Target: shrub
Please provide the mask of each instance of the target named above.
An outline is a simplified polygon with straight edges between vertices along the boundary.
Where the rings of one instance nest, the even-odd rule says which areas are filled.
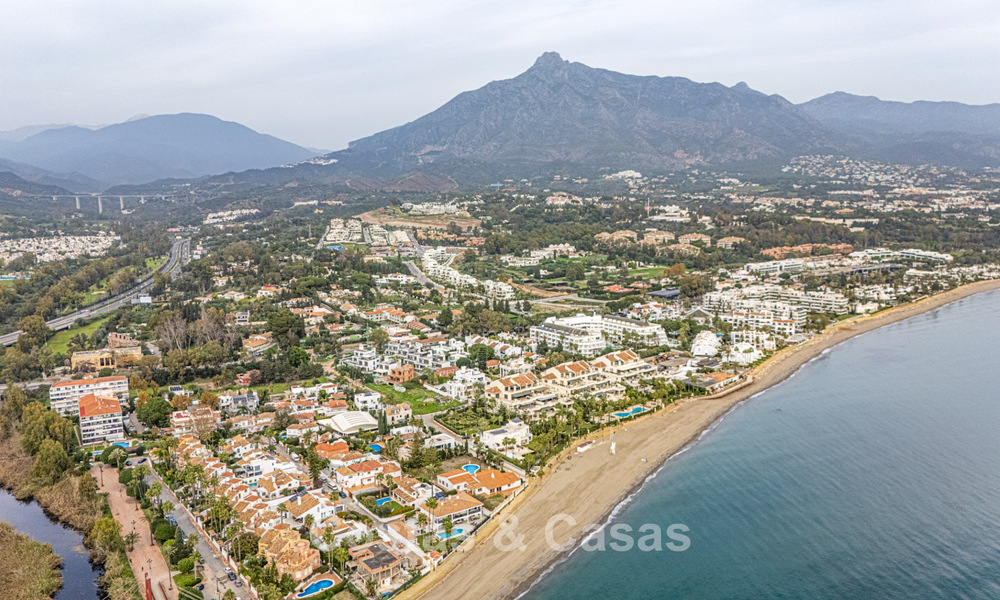
[[[185,574],[193,572],[194,566],[194,559],[190,557],[179,560],[177,566],[180,571]]]
[[[167,541],[173,539],[175,534],[175,528],[167,522],[165,521],[154,529],[154,539],[163,545]]]

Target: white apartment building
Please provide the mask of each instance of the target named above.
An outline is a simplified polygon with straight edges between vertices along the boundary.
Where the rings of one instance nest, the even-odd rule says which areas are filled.
[[[744,266],[745,271],[766,276],[776,275],[782,273],[797,273],[803,271],[804,261],[801,259],[786,259],[784,260],[769,261],[754,263],[749,263]]]
[[[531,417],[536,417],[547,411],[554,410],[558,405],[572,406],[572,401],[567,398],[562,398],[547,386],[532,373],[525,373],[501,378],[493,381],[484,388],[484,396],[517,412],[522,412]]]
[[[440,385],[429,389],[431,389],[443,395],[463,402],[467,402],[473,399],[477,388],[484,388],[489,382],[487,376],[476,368],[460,367],[451,379]]]
[[[622,350],[607,354],[590,362],[592,366],[611,377],[615,382],[637,387],[641,380],[655,376],[656,368],[641,358],[638,354],[631,350]]]
[[[737,301],[754,299],[758,300],[783,302],[793,306],[800,307],[807,312],[827,312],[837,314],[846,314],[849,309],[848,299],[842,294],[828,290],[820,291],[803,291],[792,288],[770,284],[762,284],[739,288],[733,288],[718,292],[710,292],[703,297],[703,304],[706,309],[721,309],[725,310],[742,309],[751,309],[751,305],[738,305]],[[773,306],[769,310],[777,310]]]
[[[628,341],[634,344],[653,346],[665,345],[668,341],[667,335],[662,326],[618,315],[578,314],[574,316],[561,318],[549,317],[540,327],[547,325],[556,325],[586,331],[614,342]],[[586,356],[594,356],[604,348],[591,345],[592,354],[580,352]]]
[[[717,335],[709,330],[705,330],[698,333],[692,341],[691,346],[691,353],[695,356],[700,356],[709,357],[718,355],[721,347],[721,343]]]
[[[496,429],[482,432],[479,437],[483,445],[505,455],[512,447],[524,447],[528,445],[533,438],[529,426],[518,418],[514,418],[505,425]]]
[[[590,357],[598,355],[607,345],[602,335],[598,332],[590,331],[581,328],[563,325],[550,318],[541,324],[531,327],[529,331],[529,337],[536,342],[543,342],[553,349],[561,345],[564,350]]]
[[[121,404],[127,402],[129,389],[127,376],[110,376],[53,383],[49,390],[50,407],[63,416],[72,416],[78,414],[78,402],[80,398],[89,394],[96,394],[101,396],[117,398]]]
[[[85,445],[103,442],[113,442],[120,441],[125,439],[121,407],[119,400],[114,396],[102,396],[89,393],[78,399],[78,414],[80,422],[81,442]]]
[[[733,345],[748,344],[763,350],[775,350],[777,346],[777,340],[773,334],[765,331],[749,329],[735,329],[730,332],[730,340]]]

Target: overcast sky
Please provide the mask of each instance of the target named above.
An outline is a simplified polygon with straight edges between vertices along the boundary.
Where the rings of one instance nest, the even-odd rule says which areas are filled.
[[[142,114],[205,112],[304,145],[338,150],[351,140],[418,118],[461,92],[523,72],[543,51],[554,50],[569,60],[633,74],[685,76],[697,81],[746,82],[753,88],[798,102],[838,90],[896,100],[954,100],[978,104],[1000,102],[1000,12],[995,1],[947,0],[694,0],[668,3],[662,0],[574,1],[366,0],[355,2],[328,0],[0,0],[0,130],[45,123],[108,124]]]

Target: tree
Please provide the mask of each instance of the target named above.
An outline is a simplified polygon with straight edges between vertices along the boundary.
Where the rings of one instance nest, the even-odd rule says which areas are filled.
[[[450,538],[454,529],[454,525],[452,520],[450,516],[447,516],[443,521],[442,525],[446,535],[446,537]]]
[[[178,561],[177,565],[178,569],[181,573],[190,573],[193,571],[195,562],[193,557],[189,556]]]
[[[389,341],[389,334],[383,328],[378,328],[370,332],[369,338],[371,343],[375,345],[376,349],[380,352],[383,352]]]
[[[169,402],[158,397],[149,400],[138,407],[136,413],[139,420],[148,427],[166,427],[169,423],[169,417],[173,409]]]
[[[275,340],[280,344],[286,347],[290,346],[293,338],[296,342],[305,336],[305,323],[301,316],[293,314],[289,309],[282,309],[272,313],[267,320],[268,330],[272,333]]]
[[[18,321],[18,329],[22,332],[18,339],[17,343],[21,351],[26,352],[45,343],[53,332],[46,325],[44,317],[37,315],[30,315]]]
[[[343,566],[350,558],[350,553],[348,549],[342,546],[337,546],[333,551],[333,558],[340,566],[341,570],[343,570]]]
[[[418,514],[417,520],[418,526],[421,531],[427,526],[428,520],[427,516],[423,511]]]
[[[481,370],[486,370],[486,362],[495,358],[495,351],[491,346],[484,344],[474,344],[468,348],[469,359]]]
[[[452,310],[446,306],[439,313],[436,319],[437,323],[443,328],[447,328],[451,326],[454,321]]]
[[[38,454],[32,474],[34,478],[46,485],[56,483],[73,465],[72,461],[62,444],[52,439],[45,439],[41,443]]]
[[[585,268],[580,262],[573,262],[566,266],[565,277],[566,281],[578,281],[584,278],[585,274]]]
[[[132,531],[124,537],[124,542],[128,551],[131,552],[134,548],[135,544],[140,540],[140,535],[136,531]]]

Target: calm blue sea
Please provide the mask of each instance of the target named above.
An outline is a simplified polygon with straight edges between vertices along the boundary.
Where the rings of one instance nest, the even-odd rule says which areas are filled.
[[[975,296],[853,339],[827,352],[788,380],[735,409],[695,446],[675,458],[626,505],[612,521],[633,525],[683,523],[690,528],[691,547],[685,552],[576,552],[540,580],[525,596],[532,599],[631,598],[815,599],[830,598],[1000,598],[1000,292]]]

